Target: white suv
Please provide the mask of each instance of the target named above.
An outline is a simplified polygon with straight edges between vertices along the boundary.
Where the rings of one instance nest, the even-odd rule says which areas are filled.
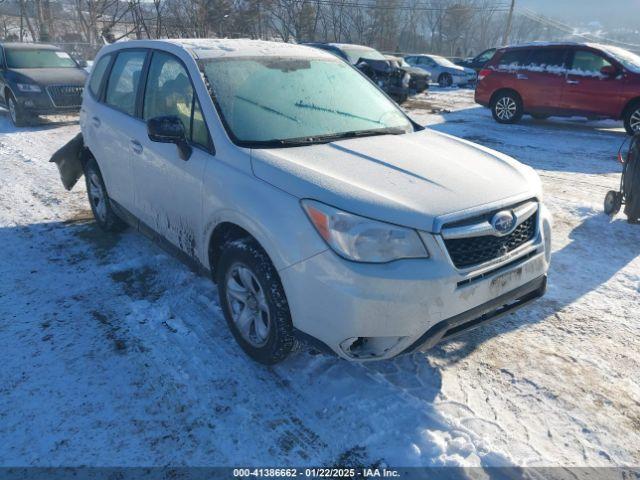
[[[285,358],[299,336],[351,360],[383,359],[421,349],[521,306],[544,294],[550,253],[550,217],[541,202],[541,183],[533,170],[500,153],[417,126],[365,76],[331,54],[306,46],[245,40],[178,40],[174,41],[129,41],[104,47],[97,58],[84,95],[80,119],[84,144],[82,158],[90,203],[98,224],[107,231],[133,225],[214,277],[226,320],[240,346],[255,360],[272,364]]]

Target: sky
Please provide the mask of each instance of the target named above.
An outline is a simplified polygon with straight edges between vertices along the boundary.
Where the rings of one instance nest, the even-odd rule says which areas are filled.
[[[637,25],[637,21],[640,16],[640,0],[516,0],[516,6],[521,6],[529,8],[541,14],[570,22],[581,22],[598,21],[607,26],[613,26],[617,24],[628,25],[633,22]]]

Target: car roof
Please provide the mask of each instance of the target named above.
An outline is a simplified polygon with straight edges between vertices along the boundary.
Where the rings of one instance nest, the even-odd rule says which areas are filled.
[[[47,44],[33,43],[11,42],[0,42],[0,47],[18,50],[22,49],[23,50],[30,50],[35,48],[47,50],[60,50],[60,48],[54,45]]]
[[[340,49],[347,48],[355,49],[368,50],[375,50],[374,48],[366,46],[356,44],[340,43],[326,43],[326,45],[332,46]]]
[[[124,48],[157,48],[168,47],[172,49],[176,47],[186,50],[192,56],[197,59],[232,57],[279,56],[313,58],[336,58],[329,53],[310,46],[280,42],[246,39],[166,39],[162,40],[136,40],[120,41],[105,47],[105,51],[112,51]]]
[[[501,47],[500,49],[517,49],[521,48],[544,47],[587,47],[591,48],[600,49],[607,48],[607,45],[600,44],[596,43],[586,42],[547,42],[539,41],[537,42],[531,42],[514,45],[510,45],[505,47]]]

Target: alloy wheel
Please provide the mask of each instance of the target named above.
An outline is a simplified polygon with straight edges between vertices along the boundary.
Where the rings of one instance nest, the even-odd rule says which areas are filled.
[[[250,269],[243,264],[237,263],[228,272],[226,278],[226,295],[232,318],[244,340],[254,347],[259,348],[265,345],[268,341],[271,328],[271,322],[269,309],[263,287]]]
[[[517,109],[517,105],[514,99],[506,96],[501,98],[496,102],[495,109],[496,114],[499,119],[507,121],[513,119],[516,113]]]
[[[95,171],[89,174],[89,196],[95,212],[99,220],[103,222],[106,221],[107,211],[106,200],[106,196],[99,178]]]
[[[631,129],[635,132],[640,132],[640,107],[633,112],[633,113],[630,118],[629,125],[630,123]]]
[[[8,107],[11,119],[14,124],[16,124],[17,120],[17,109],[14,100],[11,98],[9,98],[8,103]]]

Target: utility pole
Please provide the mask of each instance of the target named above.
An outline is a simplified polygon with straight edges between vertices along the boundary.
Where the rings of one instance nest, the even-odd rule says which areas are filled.
[[[510,9],[508,14],[506,27],[502,40],[502,44],[503,46],[507,45],[511,31],[513,18],[513,15],[515,7],[515,0],[511,0],[511,2]]]

